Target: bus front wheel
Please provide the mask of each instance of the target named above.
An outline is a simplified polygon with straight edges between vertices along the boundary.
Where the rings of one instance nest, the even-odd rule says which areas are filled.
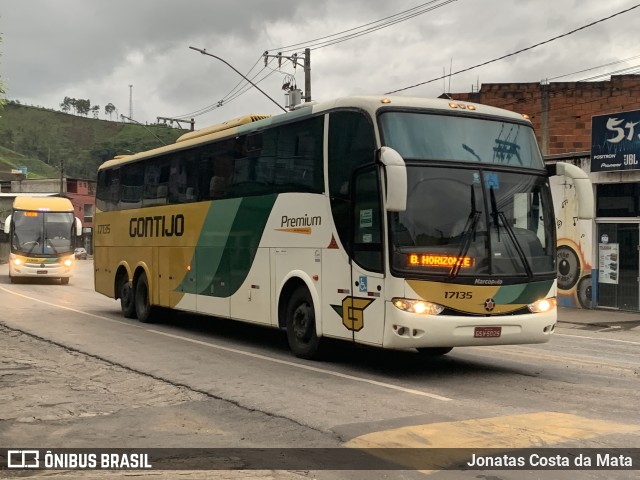
[[[297,357],[307,359],[312,359],[317,357],[319,353],[319,339],[316,332],[315,311],[313,301],[309,290],[305,287],[299,287],[292,294],[288,302],[286,310],[286,326],[288,343],[292,351]]]
[[[135,310],[138,320],[144,323],[148,323],[152,322],[153,308],[150,303],[148,281],[145,273],[142,273],[135,283],[135,294],[134,298]]]
[[[69,283],[69,277],[63,277],[59,280],[61,281],[61,285],[68,285]]]
[[[131,284],[127,278],[123,276],[119,284],[119,294],[122,313],[125,318],[136,318],[136,310],[133,291]]]

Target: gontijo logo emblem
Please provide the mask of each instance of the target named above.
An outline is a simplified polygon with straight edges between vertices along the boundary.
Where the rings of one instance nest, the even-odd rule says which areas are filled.
[[[375,299],[370,299],[347,296],[343,300],[341,305],[330,305],[342,318],[343,325],[350,331],[360,331],[364,326],[364,311]]]

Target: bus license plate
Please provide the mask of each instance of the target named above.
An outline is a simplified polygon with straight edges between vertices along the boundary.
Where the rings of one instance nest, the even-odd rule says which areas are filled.
[[[35,273],[40,274],[45,274],[45,275],[49,272],[46,270],[37,270],[37,272]]]
[[[474,333],[474,337],[478,338],[495,337],[501,337],[501,327],[475,327]]]

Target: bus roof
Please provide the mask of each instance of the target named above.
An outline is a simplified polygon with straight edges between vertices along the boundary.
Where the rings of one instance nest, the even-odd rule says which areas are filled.
[[[14,209],[35,211],[40,210],[60,212],[73,212],[74,208],[70,200],[66,198],[58,197],[16,197],[13,203],[13,207]]]
[[[178,138],[176,143],[130,155],[119,156],[105,162],[100,166],[98,170],[136,161],[140,159],[152,157],[233,136],[272,125],[287,122],[299,117],[307,116],[339,108],[356,108],[364,110],[374,117],[380,108],[397,108],[422,109],[434,111],[453,112],[464,115],[485,115],[515,121],[530,123],[527,116],[504,109],[476,103],[446,99],[397,96],[386,96],[358,96],[344,97],[325,102],[302,104],[292,111],[273,116],[254,114],[240,117],[192,132],[187,133]]]

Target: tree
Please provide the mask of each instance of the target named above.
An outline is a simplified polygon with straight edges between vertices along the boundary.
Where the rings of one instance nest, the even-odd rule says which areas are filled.
[[[105,114],[108,114],[111,121],[112,118],[112,115],[116,108],[112,103],[108,103],[105,107]]]
[[[91,107],[91,112],[92,110],[93,114],[94,119],[98,119],[98,118],[100,107],[99,105],[95,105]]]
[[[78,99],[75,106],[78,114],[81,115],[87,116],[91,108],[90,100],[88,99]]]
[[[72,100],[70,97],[66,96],[65,97],[63,101],[60,105],[61,109],[65,112],[68,113],[69,111],[72,107]]]

